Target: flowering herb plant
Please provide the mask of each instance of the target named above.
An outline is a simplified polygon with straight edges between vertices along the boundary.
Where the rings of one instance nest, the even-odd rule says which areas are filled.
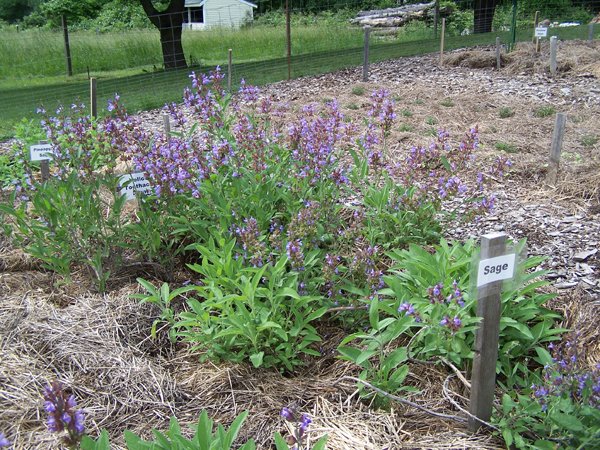
[[[531,370],[522,381],[502,396],[502,410],[497,419],[502,435],[507,445],[524,449],[585,448],[597,448],[600,443],[600,365],[590,363],[586,360],[585,349],[579,341],[579,336],[575,331],[564,336],[563,341],[550,343],[547,350],[541,348],[537,349],[537,361],[544,366],[540,369]]]
[[[476,248],[473,240],[462,244],[451,244],[442,239],[432,252],[411,244],[408,249],[387,252],[392,264],[387,274],[383,277],[386,287],[379,290],[370,307],[370,331],[352,335],[345,339],[339,349],[342,358],[353,361],[363,369],[361,376],[367,377],[372,384],[381,388],[386,387],[390,393],[403,389],[401,381],[394,383],[394,377],[402,380],[400,369],[409,372],[402,364],[409,358],[432,360],[443,358],[461,367],[467,367],[472,359],[475,334],[480,319],[476,315],[476,302],[470,292],[471,266]],[[500,344],[498,367],[500,385],[509,389],[528,376],[531,368],[527,361],[534,358],[546,343],[559,339],[558,335],[566,331],[555,324],[560,315],[542,307],[553,295],[536,293],[535,288],[544,285],[544,281],[534,281],[544,273],[539,271],[522,274],[521,282],[504,291],[502,295],[502,313],[500,323]],[[531,257],[520,264],[523,271],[538,266],[541,262],[541,258]],[[405,346],[392,345],[403,334]],[[515,249],[519,253],[525,244],[523,240]],[[346,345],[352,341],[356,341],[354,346]]]

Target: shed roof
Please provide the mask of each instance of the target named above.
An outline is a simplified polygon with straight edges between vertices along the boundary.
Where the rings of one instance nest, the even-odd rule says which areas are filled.
[[[203,7],[207,0],[185,0],[185,7]],[[254,8],[257,8],[257,5],[248,1],[244,0],[236,0],[239,2],[245,4]]]

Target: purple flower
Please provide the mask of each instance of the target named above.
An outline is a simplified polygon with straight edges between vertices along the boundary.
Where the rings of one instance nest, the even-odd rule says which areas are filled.
[[[76,410],[77,404],[75,397],[72,395],[67,395],[62,386],[57,380],[44,388],[44,409],[48,414],[47,427],[50,432],[61,432],[66,431],[66,435],[63,438],[64,443],[70,447],[74,447],[78,445],[85,431],[84,424],[85,416],[81,410]]]
[[[408,315],[413,315],[415,312],[416,311],[413,305],[407,302],[404,303],[399,306],[398,311],[399,312],[405,312],[407,316]]]
[[[293,412],[290,408],[286,407],[285,407],[281,410],[280,414],[285,420],[290,421],[294,421],[294,416]]]
[[[0,448],[9,448],[11,445],[10,441],[6,438],[4,434],[0,432]]]
[[[305,433],[309,425],[312,421],[308,415],[306,414],[302,414],[301,421],[301,422],[298,428],[298,433],[301,438]]]
[[[444,302],[444,298],[442,292],[444,286],[442,282],[438,283],[432,287],[428,288],[428,295],[430,303],[442,303]]]
[[[453,318],[451,318],[447,315],[446,314],[439,324],[442,326],[447,328],[451,330],[452,334],[456,332],[462,327],[462,323],[461,319],[457,316]]]

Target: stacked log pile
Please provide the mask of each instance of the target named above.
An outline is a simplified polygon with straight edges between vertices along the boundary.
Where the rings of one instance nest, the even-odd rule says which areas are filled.
[[[401,27],[411,21],[416,20],[433,20],[435,13],[435,9],[436,1],[431,2],[407,5],[399,7],[379,10],[361,11],[355,18],[350,21],[351,23],[363,26],[370,26],[376,28],[396,28]],[[440,17],[449,15],[452,12],[450,6],[439,7],[439,13]]]

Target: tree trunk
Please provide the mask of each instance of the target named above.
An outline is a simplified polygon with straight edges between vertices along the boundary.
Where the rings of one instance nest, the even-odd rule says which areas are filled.
[[[155,8],[150,0],[140,0],[141,3],[149,19],[159,30],[164,67],[167,70],[182,68],[187,67],[185,56],[182,45],[182,34],[183,24],[185,17],[185,8],[184,6],[185,0],[171,0],[166,10],[159,12]]]
[[[492,31],[492,27],[493,19],[496,7],[500,0],[475,0],[474,21],[474,33],[487,33]]]

